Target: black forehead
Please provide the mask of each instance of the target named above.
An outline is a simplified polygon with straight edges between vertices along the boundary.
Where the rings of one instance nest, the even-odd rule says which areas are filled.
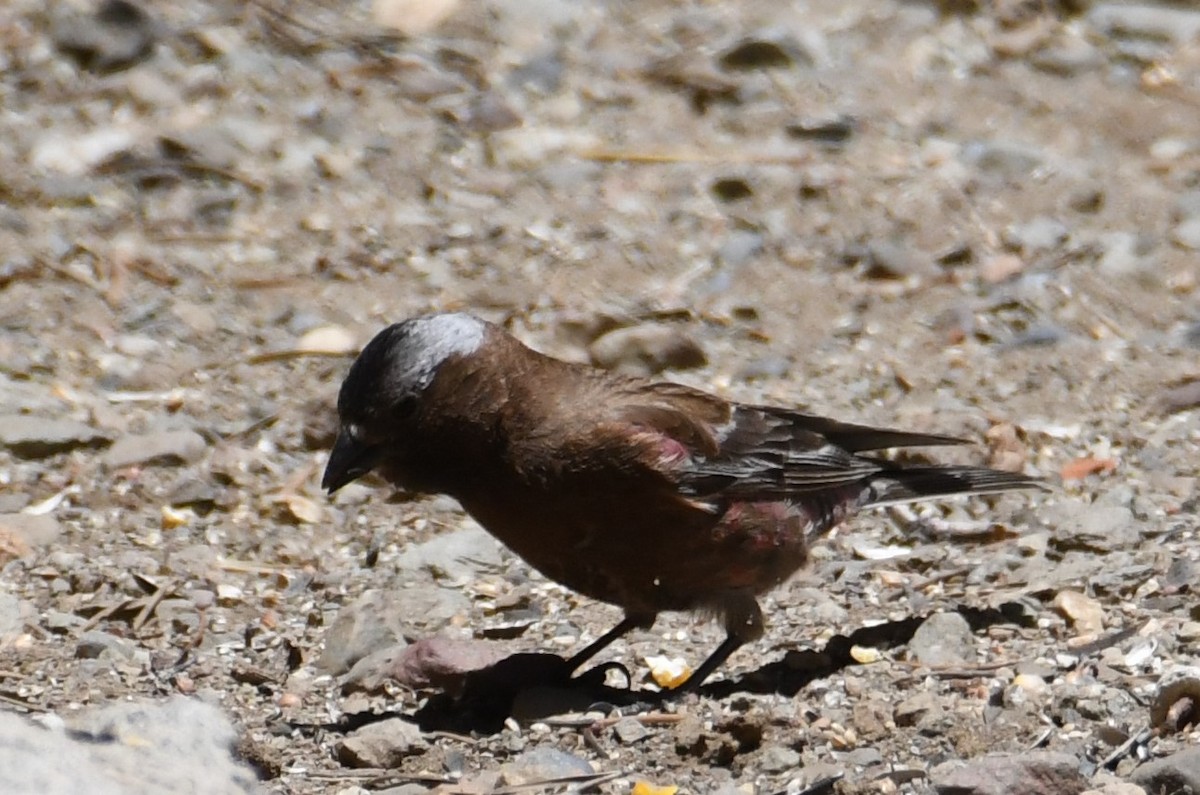
[[[393,369],[392,365],[396,357],[403,356],[406,344],[411,336],[411,330],[407,323],[394,323],[378,333],[362,350],[352,365],[341,387],[338,402],[339,413],[365,414],[374,401],[385,400],[390,392],[387,381],[392,375]]]

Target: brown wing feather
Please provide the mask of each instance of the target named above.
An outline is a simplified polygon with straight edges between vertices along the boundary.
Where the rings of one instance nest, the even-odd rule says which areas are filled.
[[[768,406],[753,406],[748,408],[762,413],[786,428],[806,431],[818,434],[847,451],[853,453],[891,448],[970,444],[968,440],[943,435],[916,433],[843,422],[824,417]]]
[[[710,457],[720,454],[720,444],[714,430],[729,422],[732,414],[731,404],[715,396],[677,384],[665,383],[639,383],[621,392],[621,402],[615,413],[616,420],[662,434],[686,446],[693,455]]]
[[[609,394],[620,396],[605,411],[607,416],[661,439],[654,452],[668,458],[673,444],[679,446],[680,468],[670,474],[682,495],[691,498],[754,501],[840,494],[846,487],[861,486],[865,502],[889,502],[954,493],[980,493],[1029,488],[1037,483],[1037,479],[972,467],[905,467],[858,453],[894,447],[966,444],[965,440],[947,436],[901,431],[848,423],[771,406],[733,404],[716,396],[681,385],[630,380]],[[644,462],[656,468],[658,458]]]
[[[694,460],[679,480],[681,489],[695,496],[720,494],[725,497],[744,499],[776,499],[840,487],[861,481],[882,470],[879,462],[853,454],[822,434],[791,421],[787,413],[767,407],[737,406],[729,423],[719,438],[719,450],[716,455]]]

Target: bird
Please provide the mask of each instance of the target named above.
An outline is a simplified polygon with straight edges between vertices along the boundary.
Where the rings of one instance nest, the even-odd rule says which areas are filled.
[[[330,494],[372,471],[406,492],[452,496],[483,528],[544,576],[580,594],[623,609],[622,621],[565,661],[573,672],[629,631],[650,628],[661,611],[708,613],[722,623],[726,637],[676,690],[695,690],[739,648],[763,636],[765,623],[758,598],[781,584],[809,561],[811,545],[851,515],[871,507],[925,499],[1041,488],[1037,477],[973,466],[904,464],[877,455],[885,449],[966,444],[961,438],[852,424],[783,407],[735,402],[698,389],[561,360],[532,350],[499,326],[462,311],[412,317],[384,328],[360,351],[342,383],[337,399],[338,429],[320,485]]]

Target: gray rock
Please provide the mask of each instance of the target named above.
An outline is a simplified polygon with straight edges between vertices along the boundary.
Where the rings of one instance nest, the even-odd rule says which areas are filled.
[[[0,791],[17,795],[119,795],[129,792],[148,792],[145,788],[127,787],[128,783],[116,780],[85,744],[72,741],[63,732],[50,730],[10,713],[0,712]],[[65,759],[72,759],[68,766],[59,761]]]
[[[796,770],[801,766],[801,757],[799,753],[790,748],[772,745],[764,748],[759,758],[758,767],[764,772],[770,774],[781,774]]]
[[[407,646],[404,641],[393,646],[382,648],[372,652],[353,663],[341,681],[343,693],[362,691],[371,693],[380,691],[392,677],[394,671],[404,658]],[[317,663],[318,668],[322,668],[323,659]]]
[[[1169,8],[1148,4],[1100,3],[1087,14],[1087,20],[1091,26],[1104,35],[1115,38],[1150,39],[1182,45],[1194,40],[1200,32],[1200,13],[1190,8]]]
[[[107,156],[125,151],[134,144],[131,140],[122,140],[118,134],[108,138],[84,137],[72,140],[51,139],[40,144],[34,151],[38,163],[44,168],[58,169],[69,173],[44,175],[38,182],[39,192],[45,200],[64,205],[89,205],[101,190],[99,181],[80,176],[82,169],[96,165]]]
[[[535,55],[514,69],[507,78],[508,85],[533,89],[544,94],[549,94],[558,90],[561,85],[566,66],[560,53],[555,49]]]
[[[1011,225],[1004,230],[1005,242],[1012,247],[1020,250],[1025,253],[1032,253],[1050,251],[1062,245],[1068,238],[1069,232],[1064,223],[1048,216],[1038,216],[1025,223]]]
[[[965,162],[983,171],[992,173],[1008,179],[1021,179],[1043,164],[1045,157],[1042,152],[1031,147],[1011,142],[995,141],[983,141],[969,144],[962,149],[961,157]]]
[[[1163,578],[1163,588],[1178,590],[1188,587],[1196,580],[1196,566],[1186,558],[1178,558],[1173,560]],[[1194,401],[1193,405],[1200,404],[1200,386],[1190,393]]]
[[[1034,67],[1048,73],[1068,77],[1102,67],[1106,60],[1103,52],[1098,48],[1081,36],[1069,36],[1031,54],[1029,60]]]
[[[1069,332],[1060,326],[1039,324],[1028,327],[1005,342],[1004,349],[1012,349],[1036,346],[1048,346],[1056,344],[1069,337]]]
[[[87,623],[86,619],[71,613],[61,611],[51,610],[46,612],[42,623],[45,629],[57,633],[65,633],[73,631],[81,627]]]
[[[360,660],[377,651],[404,643],[406,613],[397,607],[405,603],[404,591],[385,591],[373,589],[365,592],[353,602],[341,608],[325,636],[325,647],[316,664],[320,670],[333,675],[343,674]]]
[[[501,781],[507,786],[520,787],[570,776],[594,774],[595,770],[589,762],[575,755],[550,747],[538,747],[525,752],[512,761],[501,766]]]
[[[605,334],[593,342],[589,348],[589,354],[593,364],[601,367],[639,375],[653,375],[668,370],[681,370],[702,367],[707,363],[707,356],[699,343],[679,327],[668,324],[647,324],[617,329]]]
[[[877,240],[868,245],[866,255],[866,274],[872,278],[893,279],[902,279],[919,273],[927,261],[917,256],[910,247],[898,241],[890,240]]]
[[[106,0],[97,5],[94,13],[65,15],[56,21],[53,30],[54,41],[59,50],[74,57],[83,68],[98,72],[107,72],[125,68],[151,54],[156,37],[156,24],[142,8],[127,0]]]
[[[797,777],[798,781],[805,785],[811,790],[826,793],[833,784],[845,777],[846,772],[843,766],[833,763],[820,761],[806,763]]]
[[[350,734],[336,745],[337,758],[346,766],[360,768],[396,768],[405,758],[422,753],[426,750],[427,744],[416,725],[401,718],[392,718],[370,724]]]
[[[696,285],[696,295],[709,297],[726,295],[736,283],[744,265],[762,253],[764,242],[762,234],[745,230],[735,230],[720,247],[715,258],[716,266],[709,275]],[[726,179],[713,187],[715,192],[726,191],[727,195],[736,192]]]
[[[10,514],[0,514],[0,529],[11,538],[16,538],[28,548],[33,549],[47,546],[52,544],[61,536],[62,526],[56,518],[48,514],[40,515],[14,513]]]
[[[868,697],[857,700],[852,709],[852,725],[860,738],[867,740],[874,740],[887,736],[890,732],[888,724],[892,714],[888,704],[878,699]]]
[[[12,417],[61,411],[61,402],[50,388],[33,381],[22,380],[32,376],[32,371],[40,365],[46,365],[38,356],[41,351],[28,349],[34,342],[24,339],[20,339],[10,331],[8,340],[0,342],[0,403],[5,415],[0,416],[0,426],[10,421]],[[18,378],[11,377],[8,373],[21,374]],[[0,278],[2,278],[4,265],[0,265]]]
[[[1140,236],[1130,232],[1121,231],[1105,232],[1097,237],[1102,250],[1098,266],[1100,272],[1110,276],[1120,276],[1134,274],[1148,269],[1150,262],[1148,241],[1144,241]]]
[[[768,355],[760,357],[751,357],[738,369],[736,379],[740,381],[750,381],[758,379],[779,379],[787,375],[792,366],[791,360],[784,356],[776,355]]]
[[[1200,217],[1193,217],[1184,220],[1177,224],[1172,233],[1172,239],[1178,244],[1186,248],[1193,250],[1200,250]]]
[[[213,309],[208,305],[196,304],[180,300],[172,306],[172,312],[182,323],[196,335],[201,336],[212,334],[221,327]],[[235,167],[232,161],[227,167]],[[205,161],[212,163],[211,158]]]
[[[27,618],[31,617],[33,612],[31,607],[14,595],[0,589],[0,647],[6,646],[5,640],[21,632]]]
[[[522,116],[495,90],[486,90],[480,92],[471,98],[464,122],[466,128],[476,132],[486,133],[512,129],[522,125]]]
[[[218,491],[212,482],[203,478],[192,472],[188,472],[183,475],[165,491],[165,501],[174,507],[197,506],[212,506],[218,495]]]
[[[650,732],[642,722],[633,717],[626,717],[617,721],[613,727],[613,731],[618,740],[622,743],[627,745],[635,743],[649,736]]]
[[[724,269],[737,269],[748,261],[762,253],[764,246],[764,238],[759,232],[745,230],[734,230],[721,245],[718,251],[717,257]]]
[[[864,747],[855,749],[844,754],[842,761],[847,764],[865,768],[882,762],[883,758],[882,754],[877,748],[871,747]]]
[[[1026,795],[1078,795],[1088,784],[1079,769],[1079,760],[1071,754],[1047,751],[1031,751],[1023,753],[990,756],[974,759],[961,766],[953,762],[937,766],[930,773],[930,778],[938,795],[1012,795],[1017,792]]]
[[[938,613],[925,620],[914,634],[908,645],[910,658],[923,664],[936,666],[960,664],[975,658],[976,643],[967,620],[957,613]]]
[[[1148,762],[1136,769],[1130,777],[1133,782],[1153,793],[1165,792],[1172,793],[1190,791],[1200,793],[1200,747],[1192,747],[1175,753],[1167,757]]]
[[[1175,220],[1185,220],[1200,217],[1200,189],[1194,189],[1182,193],[1176,200],[1173,213]]]
[[[0,514],[17,514],[28,506],[32,500],[28,494],[16,492],[0,493]]]
[[[804,605],[805,614],[818,623],[833,626],[843,625],[849,618],[849,612],[844,605],[831,597],[827,592],[817,588],[797,588],[791,591],[791,595],[797,603]]]
[[[1145,789],[1139,786],[1127,782],[1113,781],[1109,781],[1098,785],[1093,781],[1093,788],[1081,793],[1081,795],[1148,795]]]
[[[431,791],[427,786],[415,783],[408,783],[393,787],[374,791],[375,795],[428,795]],[[346,790],[340,790],[337,795],[345,795]],[[370,791],[362,790],[363,795],[369,795]]]
[[[110,659],[131,659],[135,651],[128,641],[105,632],[98,630],[92,630],[82,634],[77,643],[75,655],[77,659],[94,659],[99,658],[107,652]]]
[[[422,543],[409,546],[397,559],[397,567],[402,571],[426,570],[436,578],[456,582],[476,579],[482,571],[499,569],[502,562],[499,542],[478,525],[470,525],[459,530],[443,534]]]
[[[1080,509],[1072,509],[1053,530],[1052,544],[1060,549],[1079,549],[1107,551],[1136,545],[1140,540],[1140,535],[1131,509],[1120,505],[1108,505],[1096,503]]]
[[[87,711],[70,721],[73,733],[47,729],[9,713],[0,713],[0,792],[16,795],[154,795],[167,792],[187,792],[210,795],[257,792],[256,781],[251,771],[234,760],[231,750],[237,736],[229,720],[217,708],[193,699],[176,697],[162,703],[119,703]]]
[[[110,443],[111,439],[104,431],[76,421],[55,419],[31,415],[0,415],[0,447],[6,448],[18,457],[32,459],[45,457],[79,448],[91,448],[102,447]]]
[[[941,711],[941,707],[934,695],[928,692],[921,692],[906,699],[897,704],[893,711],[893,719],[897,727],[905,727],[918,725],[923,719],[932,714]]]
[[[202,435],[190,430],[176,430],[124,436],[118,439],[104,455],[104,463],[111,468],[120,468],[135,465],[159,464],[174,465],[194,463],[204,455],[208,445]]]

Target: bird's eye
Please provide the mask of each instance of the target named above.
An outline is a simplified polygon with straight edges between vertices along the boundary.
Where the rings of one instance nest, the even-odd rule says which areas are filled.
[[[407,419],[415,413],[417,406],[417,401],[415,397],[405,397],[396,401],[393,406],[393,417],[396,419]]]

